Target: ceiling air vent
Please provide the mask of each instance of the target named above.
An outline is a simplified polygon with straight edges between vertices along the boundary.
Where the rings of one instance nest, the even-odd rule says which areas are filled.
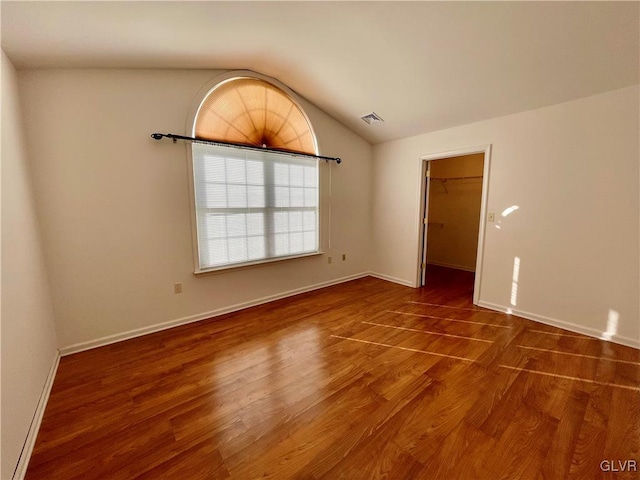
[[[383,123],[384,121],[379,115],[374,112],[373,112],[361,117],[361,119],[368,124],[372,124]]]

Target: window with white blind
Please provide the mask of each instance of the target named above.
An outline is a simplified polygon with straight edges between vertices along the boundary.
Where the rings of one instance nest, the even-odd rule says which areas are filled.
[[[199,271],[205,271],[226,268],[277,259],[319,253],[319,175],[317,159],[275,152],[261,151],[199,143],[192,143]]]

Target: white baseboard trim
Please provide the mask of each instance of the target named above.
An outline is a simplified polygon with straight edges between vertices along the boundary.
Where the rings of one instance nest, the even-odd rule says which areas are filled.
[[[444,267],[449,268],[466,271],[473,272],[475,272],[475,267],[469,267],[452,264],[437,262],[428,261],[428,265],[432,265]]]
[[[510,313],[517,316],[558,328],[564,329],[575,333],[579,333],[605,341],[609,341],[634,348],[640,349],[640,340],[619,335],[615,335],[609,340],[602,338],[602,332],[598,330],[573,323],[560,320],[513,308],[506,307],[489,302],[479,301],[478,305],[482,307],[506,313]]]
[[[376,278],[388,281],[413,288],[416,288],[416,285],[412,282],[398,278],[379,273],[373,272],[368,272],[368,275]]]
[[[35,444],[38,432],[41,424],[51,391],[60,360],[60,353],[56,352],[53,363],[46,380],[41,394],[30,426],[15,470],[12,479],[15,480],[23,480],[26,474],[27,469]]]
[[[96,339],[67,346],[60,349],[60,355],[64,356],[130,339],[187,324],[219,316],[266,303],[303,293],[361,278],[369,276],[369,272],[361,273],[311,285],[261,298],[202,313],[160,323]]]

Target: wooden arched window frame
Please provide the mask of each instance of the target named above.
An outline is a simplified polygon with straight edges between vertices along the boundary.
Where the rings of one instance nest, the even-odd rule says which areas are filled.
[[[252,77],[236,77],[221,82],[212,89],[201,103],[195,118],[193,135],[198,138],[223,142],[278,149],[318,155],[315,136],[308,118],[296,101],[284,91],[275,85],[265,80]]]

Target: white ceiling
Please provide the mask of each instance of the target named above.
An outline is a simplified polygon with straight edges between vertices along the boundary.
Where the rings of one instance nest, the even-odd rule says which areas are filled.
[[[275,77],[371,142],[377,143],[567,101],[639,83],[640,2],[628,2],[226,2],[1,2],[2,47],[17,68],[129,68],[248,69]],[[358,118],[374,110],[386,120],[385,124],[369,126]]]

